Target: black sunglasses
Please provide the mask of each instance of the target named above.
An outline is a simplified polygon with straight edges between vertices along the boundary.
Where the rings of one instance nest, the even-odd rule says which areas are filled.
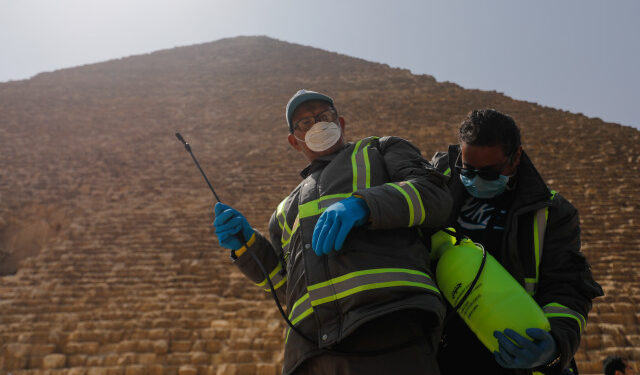
[[[456,165],[455,167],[459,174],[471,179],[477,175],[481,178],[488,181],[492,180],[496,180],[500,177],[501,173],[505,166],[512,162],[512,156],[509,156],[506,162],[497,168],[494,166],[484,167],[480,169],[470,168],[466,168]]]

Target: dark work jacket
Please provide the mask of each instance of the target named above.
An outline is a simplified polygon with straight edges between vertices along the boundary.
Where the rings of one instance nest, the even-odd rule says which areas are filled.
[[[439,327],[445,314],[445,306],[431,274],[428,251],[420,237],[418,227],[436,228],[444,225],[451,212],[452,200],[446,185],[446,178],[421,157],[419,150],[407,141],[394,137],[371,137],[346,146],[336,153],[316,159],[302,173],[303,180],[280,204],[272,216],[269,224],[270,240],[258,232],[248,243],[248,249],[238,249],[235,263],[248,278],[267,290],[265,277],[248,252],[256,254],[270,275],[281,301],[286,302],[289,318],[294,325],[315,343],[310,343],[287,327],[285,339],[284,373],[289,374],[305,360],[340,345],[359,327],[372,320],[400,310],[422,311],[432,327]],[[370,210],[369,222],[363,226],[353,228],[347,237],[342,249],[318,257],[311,247],[313,231],[320,214],[332,204],[355,194],[365,200]]]
[[[570,363],[579,345],[581,333],[586,327],[586,319],[592,305],[592,298],[604,295],[600,285],[594,281],[589,263],[580,251],[580,231],[578,213],[574,206],[559,194],[551,192],[524,151],[517,169],[514,201],[508,211],[506,224],[500,248],[494,250],[496,257],[511,275],[525,288],[532,287],[535,292],[533,296],[535,300],[543,309],[551,324],[551,333],[557,344],[561,357],[559,364],[551,368],[542,367],[534,370],[548,374],[560,374]],[[454,227],[461,207],[470,196],[461,182],[455,163],[461,164],[459,145],[450,146],[447,153],[436,153],[431,162],[437,169],[450,177],[448,185],[454,200],[454,209],[447,223]],[[548,208],[548,217],[541,248],[542,253],[539,265],[539,280],[537,285],[526,285],[526,280],[536,276],[536,258],[533,235],[533,223],[536,218],[536,213]],[[533,370],[513,370],[513,374],[531,374]],[[473,358],[469,358],[470,352],[460,357],[473,364]],[[486,350],[478,355],[493,355]],[[477,368],[477,373],[484,373],[482,368]]]

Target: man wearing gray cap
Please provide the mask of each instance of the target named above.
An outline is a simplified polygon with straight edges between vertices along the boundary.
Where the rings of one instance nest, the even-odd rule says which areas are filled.
[[[301,173],[303,180],[278,206],[269,223],[269,238],[254,230],[240,212],[222,203],[216,203],[214,225],[220,246],[231,250],[235,265],[251,280],[268,291],[270,280],[280,300],[286,302],[288,318],[294,329],[286,328],[283,374],[439,374],[435,353],[445,306],[431,274],[428,252],[422,240],[419,228],[436,228],[443,225],[451,210],[452,202],[443,176],[421,157],[420,151],[408,141],[395,137],[369,137],[350,144],[345,141],[345,119],[338,114],[332,98],[318,92],[299,90],[286,105],[286,118],[289,129],[288,143],[311,162]]]

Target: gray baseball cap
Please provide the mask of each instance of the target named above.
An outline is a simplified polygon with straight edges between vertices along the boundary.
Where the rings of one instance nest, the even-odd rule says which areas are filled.
[[[290,133],[293,133],[293,125],[291,121],[294,112],[302,103],[313,100],[320,100],[325,101],[329,103],[333,106],[334,102],[332,98],[326,95],[316,92],[302,89],[292,96],[292,97],[287,104],[286,109],[286,118],[288,125]]]

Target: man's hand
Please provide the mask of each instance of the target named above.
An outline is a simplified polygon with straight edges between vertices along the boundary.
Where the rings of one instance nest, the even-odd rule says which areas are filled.
[[[364,199],[352,196],[347,198],[328,207],[326,211],[322,213],[315,226],[312,239],[312,247],[318,256],[328,253],[334,249],[340,250],[348,234],[353,227],[365,224],[369,217],[370,211]]]
[[[529,369],[544,365],[552,361],[557,354],[557,345],[553,337],[547,332],[541,329],[535,328],[530,328],[526,330],[526,334],[534,340],[532,341],[525,337],[510,329],[505,329],[504,334],[499,331],[495,331],[493,336],[497,338],[499,345],[499,350],[494,353],[495,359],[502,367],[511,368]],[[508,338],[510,338],[518,344],[516,345]]]
[[[215,228],[215,232],[218,238],[220,245],[224,248],[232,250],[236,250],[240,248],[244,245],[238,237],[243,238],[245,243],[249,240],[254,233],[254,229],[249,224],[245,217],[240,212],[225,204],[219,202],[214,206],[215,216],[216,216],[213,224]],[[241,237],[237,235],[241,233]]]

